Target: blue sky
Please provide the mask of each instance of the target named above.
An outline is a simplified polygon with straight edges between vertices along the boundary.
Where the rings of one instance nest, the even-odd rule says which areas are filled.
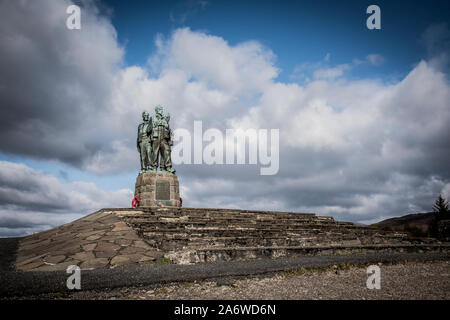
[[[135,143],[135,133],[143,108],[150,111],[159,103],[172,113],[172,128],[192,128],[193,121],[202,120],[205,128],[254,127],[280,129],[280,172],[273,176],[261,176],[250,166],[175,165],[182,188],[183,204],[190,207],[236,207],[252,209],[287,210],[332,215],[335,219],[368,223],[408,213],[428,211],[439,192],[450,198],[449,146],[450,96],[449,76],[450,46],[450,1],[209,1],[205,0],[163,1],[80,0],[74,2],[82,6],[82,29],[75,31],[66,29],[67,9],[72,0],[47,0],[41,1],[6,1],[0,4],[0,57],[1,138],[0,143],[0,236],[22,235],[48,228],[103,207],[125,207],[130,205],[139,164]],[[366,8],[374,3],[381,8],[381,30],[368,30]]]
[[[117,0],[103,1],[112,10],[112,22],[118,32],[119,42],[126,47],[126,63],[130,65],[145,65],[150,54],[155,48],[154,41],[157,33],[167,36],[176,29],[182,27],[189,27],[194,30],[203,30],[226,39],[231,45],[250,40],[257,40],[271,49],[277,55],[276,64],[282,71],[278,79],[286,82],[295,66],[307,62],[320,61],[330,52],[332,64],[348,63],[355,58],[363,58],[371,53],[378,53],[386,58],[386,63],[380,68],[359,68],[353,77],[382,76],[389,78],[407,74],[412,66],[426,56],[426,50],[420,42],[420,36],[430,24],[450,21],[450,3],[446,1],[335,1],[165,1],[133,1],[132,6],[127,2]],[[382,10],[382,30],[368,30],[365,25],[367,19],[366,8],[372,4],[377,4]]]

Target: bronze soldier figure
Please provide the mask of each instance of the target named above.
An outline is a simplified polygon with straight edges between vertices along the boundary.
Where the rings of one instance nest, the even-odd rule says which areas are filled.
[[[151,137],[152,150],[151,167],[152,170],[156,170],[158,167],[158,159],[159,161],[159,166],[161,171],[166,171],[171,173],[175,173],[175,171],[172,167],[171,158],[171,150],[170,146],[171,142],[171,137],[172,133],[170,129],[168,121],[171,117],[168,115],[164,116],[162,107],[158,105],[155,108],[155,117],[152,118],[150,123],[151,131],[150,135]]]
[[[151,129],[151,119],[148,112],[144,111],[142,114],[143,122],[138,126],[137,143],[137,148],[140,154],[141,169],[140,173],[142,173],[152,169],[151,165],[152,153],[151,141],[150,137]]]

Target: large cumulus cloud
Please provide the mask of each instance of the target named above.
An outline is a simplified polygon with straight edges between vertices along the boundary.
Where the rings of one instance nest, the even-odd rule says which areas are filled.
[[[121,64],[123,53],[123,49],[117,44],[116,33],[109,21],[98,14],[98,10],[87,2],[82,14],[82,30],[70,30],[66,28],[66,10],[71,1],[25,1],[1,1],[0,6],[0,74],[0,104],[2,108],[2,115],[0,119],[0,145],[2,152],[17,154],[45,159],[56,159],[79,167],[96,152],[110,146],[104,144],[105,132],[101,119],[108,110],[107,99],[113,89],[113,79]]]
[[[122,189],[108,192],[100,189],[92,182],[77,181],[66,183],[62,183],[54,176],[31,168],[23,164],[4,161],[0,161],[0,236],[17,236],[63,224],[99,209],[107,207],[127,207],[133,195],[132,191],[128,189]]]

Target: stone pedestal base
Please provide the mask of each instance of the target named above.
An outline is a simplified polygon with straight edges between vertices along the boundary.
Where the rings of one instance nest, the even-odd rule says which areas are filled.
[[[147,173],[142,173],[137,177],[135,187],[135,196],[139,196],[140,200],[140,204],[139,207],[180,207],[179,183],[178,178],[175,174],[158,172],[151,172]]]

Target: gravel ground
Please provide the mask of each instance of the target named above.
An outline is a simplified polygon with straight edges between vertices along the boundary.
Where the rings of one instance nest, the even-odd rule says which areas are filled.
[[[366,267],[358,266],[341,265],[315,270],[303,269],[262,277],[221,279],[217,281],[201,281],[178,283],[172,283],[136,288],[105,289],[100,291],[85,291],[68,294],[48,294],[33,297],[40,299],[134,299],[142,300],[149,299],[168,299],[172,300],[185,299],[222,299],[226,300],[245,299],[266,299],[289,300],[314,299],[397,299],[401,300],[410,299],[450,299],[450,261],[419,263],[415,262],[390,265],[379,264],[381,271],[381,290],[370,290],[366,288]]]

